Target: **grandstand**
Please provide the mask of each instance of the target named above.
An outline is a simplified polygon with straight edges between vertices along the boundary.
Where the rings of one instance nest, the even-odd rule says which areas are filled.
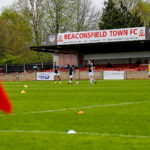
[[[137,27],[135,28],[116,29],[110,30],[88,31],[85,32],[61,33],[54,35],[47,35],[46,45],[35,47],[31,47],[31,51],[32,50],[43,52],[48,52],[53,53],[54,57],[54,61],[63,68],[68,64],[73,64],[81,68],[84,72],[87,68],[86,64],[88,59],[93,60],[97,71],[106,70],[116,70],[139,71],[146,71],[147,67],[150,62],[150,53],[149,49],[150,43],[150,27]]]

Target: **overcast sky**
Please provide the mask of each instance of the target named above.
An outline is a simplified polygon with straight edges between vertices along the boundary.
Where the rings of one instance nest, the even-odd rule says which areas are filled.
[[[17,0],[0,0],[0,12],[4,6],[5,7],[6,7],[10,5]],[[94,3],[96,7],[101,7],[99,8],[103,7],[103,4],[104,0],[92,0]]]
[[[2,8],[12,4],[15,0],[0,0],[0,9],[2,9]]]

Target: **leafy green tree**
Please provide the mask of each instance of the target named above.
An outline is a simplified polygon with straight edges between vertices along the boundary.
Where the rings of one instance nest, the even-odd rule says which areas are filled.
[[[0,41],[0,63],[9,63],[16,64],[25,63],[48,62],[52,59],[50,54],[43,54],[35,52],[30,50],[30,46],[32,45],[33,41],[33,35],[32,28],[31,28],[29,20],[19,13],[12,9],[5,9],[2,13],[0,17],[0,31],[1,29],[0,36],[1,40]],[[40,55],[40,59],[39,57]]]
[[[4,57],[5,55],[5,51],[7,48],[7,41],[6,40],[7,36],[6,31],[8,30],[8,26],[5,21],[3,21],[0,17],[0,59]]]
[[[136,11],[137,12],[140,14],[142,22],[144,22],[144,26],[150,26],[150,2],[149,4],[147,0],[147,2],[144,2],[141,0],[140,1],[137,6],[132,12],[134,15]]]
[[[33,38],[33,43],[35,46],[39,46],[41,43],[42,25],[45,12],[45,8],[44,10],[43,5],[44,1],[42,0],[17,0],[17,1],[14,5],[16,11],[23,16],[29,20],[30,26],[32,28]]]
[[[1,47],[3,48],[3,56],[7,58],[8,57],[9,59],[11,55],[12,56],[16,57],[20,56],[20,61],[21,60],[25,60],[21,58],[25,58],[28,53],[26,52],[29,51],[29,45],[31,44],[32,40],[32,34],[31,29],[28,22],[25,21],[24,18],[15,11],[11,9],[5,9],[2,13],[0,18],[1,22],[3,22],[7,28],[6,28],[3,26],[4,31],[3,29],[4,35],[5,35],[1,41],[3,43]]]
[[[132,27],[139,26],[143,26],[143,22],[142,22],[140,14],[136,12],[133,14],[131,14],[131,13],[125,5],[122,0],[119,0],[118,3],[116,3],[112,0],[107,1],[109,2],[105,2],[105,9],[104,7],[103,11],[99,25],[99,28],[102,29],[108,29],[121,28]]]

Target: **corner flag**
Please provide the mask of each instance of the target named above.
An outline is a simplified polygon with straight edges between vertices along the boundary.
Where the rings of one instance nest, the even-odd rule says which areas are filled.
[[[1,82],[0,83],[0,110],[7,114],[10,114],[12,111],[12,106],[8,97]]]

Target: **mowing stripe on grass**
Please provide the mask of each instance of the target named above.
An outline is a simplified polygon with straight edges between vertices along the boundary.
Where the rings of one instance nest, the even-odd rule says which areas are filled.
[[[86,106],[80,107],[70,108],[66,108],[51,110],[40,111],[34,112],[28,112],[20,114],[12,114],[13,116],[16,115],[20,115],[35,114],[47,113],[54,112],[59,112],[63,111],[76,110],[85,109],[94,108],[98,107],[96,108],[101,107],[106,107],[119,106],[130,105],[137,104],[146,103],[150,102],[150,101],[143,101],[139,102],[131,102],[125,103],[111,104],[97,105]],[[0,115],[0,117],[4,116],[5,115]]]
[[[24,114],[31,114],[46,113],[53,112],[66,111],[73,110],[86,109],[100,107],[106,107],[117,106],[130,105],[144,103],[150,102],[150,101],[144,101],[140,102],[133,102],[125,103],[111,104],[97,105],[85,106],[81,107],[69,108],[58,109],[52,110],[48,110],[35,112],[31,112],[23,113]]]
[[[77,132],[76,135],[85,135],[100,136],[105,136],[114,137],[118,137],[133,138],[137,138],[146,139],[150,139],[150,136],[145,136],[141,135],[143,136],[136,135],[132,135],[118,134],[104,133],[95,133],[81,132]],[[49,134],[63,134],[61,135],[67,134],[66,132],[52,131],[32,131],[18,130],[0,130],[0,133],[34,133]]]

